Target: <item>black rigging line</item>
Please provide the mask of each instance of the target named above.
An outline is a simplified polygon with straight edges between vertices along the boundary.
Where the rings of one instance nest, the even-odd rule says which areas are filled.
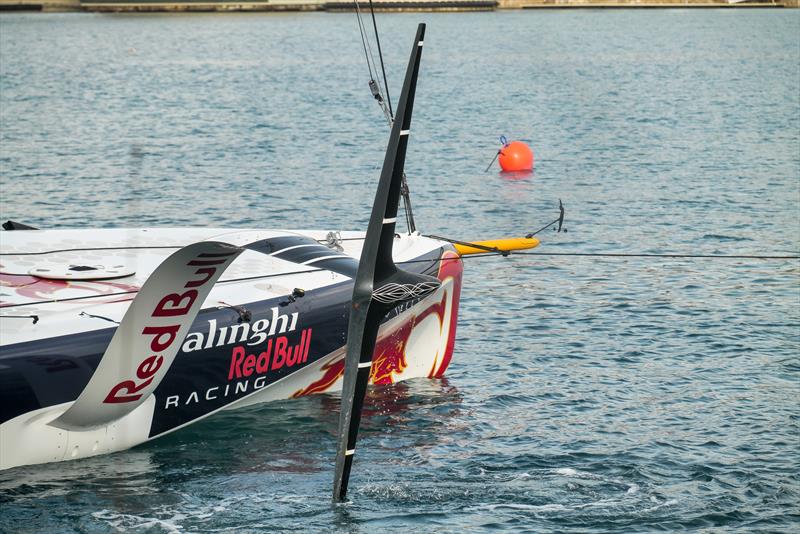
[[[375,35],[379,56],[386,94],[386,99],[389,107],[390,115],[393,119],[394,117],[386,74],[384,64],[377,26],[374,11],[373,1],[369,0],[369,2],[372,19]]]
[[[368,39],[366,35],[366,30],[360,15],[360,7],[358,1],[359,0],[355,0],[355,4],[357,15],[357,19],[359,27],[360,34],[362,41],[362,45],[364,49],[365,55],[365,59],[368,66],[369,76],[370,74],[370,80],[374,79],[371,62],[370,61],[370,54],[368,53],[367,46]]]
[[[378,71],[372,48],[366,27],[361,17],[361,12],[360,5],[358,0],[354,0],[355,9],[359,26],[360,34],[365,53],[365,58],[368,66],[368,70],[370,79],[368,85],[373,96],[378,103],[385,115],[388,122],[391,126],[393,119],[390,109],[387,106],[383,95],[384,89],[380,82],[380,77],[377,82],[374,77],[377,77]]]
[[[96,251],[115,250],[136,250],[159,249],[181,249],[186,245],[165,245],[163,246],[130,246],[108,247],[92,247],[82,248],[60,249],[37,252],[12,252],[0,253],[0,256],[22,256],[43,255],[56,253],[71,252]]]
[[[359,0],[354,0],[355,9],[358,21],[360,34],[370,77],[369,86],[372,94],[384,113],[390,126],[393,124],[394,118],[385,68],[376,21],[373,2],[369,0],[371,14],[377,47],[379,54],[383,84],[381,85],[380,79],[375,80],[378,71],[365,25],[362,20]],[[401,186],[401,194],[407,227],[409,235],[417,230],[410,199],[410,192],[404,171]],[[375,70],[375,76],[372,75]],[[386,96],[383,96],[384,91]]]

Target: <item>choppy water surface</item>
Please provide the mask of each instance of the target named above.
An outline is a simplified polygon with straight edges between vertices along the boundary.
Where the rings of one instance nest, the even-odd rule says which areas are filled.
[[[371,392],[347,507],[330,507],[337,401],[326,395],[224,414],[128,452],[75,462],[14,469],[0,473],[0,532],[381,532],[545,531],[622,532],[665,530],[789,532],[800,524],[800,356],[800,264],[796,261],[633,260],[550,257],[470,260],[467,266],[456,353],[446,381],[417,380]],[[569,233],[545,236],[541,251],[798,254],[800,243],[800,11],[651,10],[378,15],[393,93],[396,97],[417,20],[429,22],[407,167],[420,227],[464,240],[518,234],[555,218],[558,197],[567,204]],[[369,94],[355,18],[346,14],[139,16],[13,14],[0,16],[0,215],[42,227],[162,225],[212,225],[357,229],[365,226],[388,132]],[[484,170],[502,134],[530,141],[537,155],[536,175],[514,179]]]

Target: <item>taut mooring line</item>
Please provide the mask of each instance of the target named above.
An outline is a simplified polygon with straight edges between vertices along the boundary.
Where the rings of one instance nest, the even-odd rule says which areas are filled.
[[[711,254],[666,254],[644,253],[589,253],[567,252],[512,252],[508,255],[545,256],[559,256],[592,257],[627,258],[674,258],[697,259],[755,259],[762,260],[785,259],[800,259],[800,255],[733,255]],[[469,256],[471,257],[483,257],[497,255],[497,253],[487,252],[488,253]]]

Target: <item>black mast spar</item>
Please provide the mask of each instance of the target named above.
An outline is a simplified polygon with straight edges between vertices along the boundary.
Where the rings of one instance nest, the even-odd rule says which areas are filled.
[[[438,289],[440,281],[433,277],[400,270],[394,263],[392,256],[393,243],[414,99],[426,24],[419,24],[389,140],[355,282],[351,304],[343,385],[333,497],[334,502],[344,501],[346,495],[365,394],[380,322],[393,307],[410,300],[424,297]]]

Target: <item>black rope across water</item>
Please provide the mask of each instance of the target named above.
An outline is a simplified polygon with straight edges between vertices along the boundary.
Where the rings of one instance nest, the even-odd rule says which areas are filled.
[[[721,259],[742,260],[746,259],[767,260],[800,260],[800,255],[740,255],[706,254],[644,253],[589,253],[567,252],[537,252],[513,251],[508,254],[510,256],[522,255],[527,256],[555,256],[578,257],[634,258],[663,258],[686,259]],[[493,256],[498,255],[506,255],[497,252],[488,252],[465,256],[469,258]]]
[[[439,236],[428,235],[427,237],[476,248],[486,248],[487,252],[463,256],[462,259],[479,257],[496,256],[526,255],[531,256],[574,256],[578,257],[643,258],[671,258],[704,259],[757,259],[761,260],[782,259],[800,259],[800,255],[742,255],[708,254],[662,253],[607,253],[553,252],[511,251],[503,251],[475,243],[456,240]],[[363,237],[341,238],[342,241],[361,241]],[[555,224],[559,220],[555,220],[536,232],[529,235],[534,235],[542,230]],[[411,260],[403,263],[413,263],[417,261],[429,261],[427,260]]]

